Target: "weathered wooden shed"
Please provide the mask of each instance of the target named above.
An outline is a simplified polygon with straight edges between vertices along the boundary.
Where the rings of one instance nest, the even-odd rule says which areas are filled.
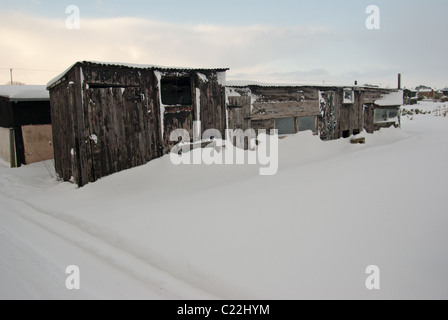
[[[9,163],[12,167],[24,165],[46,160],[53,159],[53,154],[51,120],[50,103],[49,94],[45,86],[0,86],[0,158]]]
[[[55,154],[55,165],[57,174],[66,181],[72,180],[80,186],[117,172],[144,164],[167,153],[171,149],[170,134],[175,129],[187,129],[193,139],[193,121],[201,121],[201,126],[198,130],[201,134],[208,129],[217,129],[223,132],[226,128],[225,81],[226,69],[197,69],[177,68],[142,65],[112,64],[93,62],[78,62],[48,84],[51,100]]]
[[[240,85],[236,86],[228,85],[227,90],[228,125],[230,129],[263,129],[267,130],[278,129],[280,135],[294,134],[303,131],[311,131],[315,134],[320,136],[322,140],[331,140],[349,137],[360,133],[366,128],[370,131],[372,121],[370,117],[370,112],[377,113],[376,109],[396,109],[396,106],[389,106],[389,98],[383,98],[395,91],[386,89],[359,87],[298,86]],[[375,130],[381,125],[375,124]]]

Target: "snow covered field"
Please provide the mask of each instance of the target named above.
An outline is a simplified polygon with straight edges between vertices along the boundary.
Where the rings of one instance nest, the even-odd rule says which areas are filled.
[[[313,298],[360,299],[448,299],[448,165],[448,118],[428,115],[403,118],[403,130],[389,129],[368,136],[366,145],[351,145],[348,140],[322,142],[308,132],[280,141],[280,172],[274,176],[259,176],[258,166],[173,166],[168,156],[141,167],[116,174],[80,189],[68,183],[57,182],[45,165],[40,163],[18,169],[10,169],[0,165],[0,298],[85,299],[229,299],[309,299]],[[381,271],[381,291],[368,291],[365,286],[366,267],[377,264]],[[65,268],[75,264],[81,269],[81,291],[67,291]]]

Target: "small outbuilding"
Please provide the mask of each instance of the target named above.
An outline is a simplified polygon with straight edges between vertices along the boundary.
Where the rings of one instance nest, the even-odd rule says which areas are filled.
[[[393,126],[397,127],[401,126],[401,108],[403,104],[403,90],[398,90],[392,91],[388,90],[382,91],[375,90],[370,92],[370,94],[366,94],[364,103],[365,115],[365,128],[368,133],[372,133],[382,128],[388,128]],[[381,93],[380,97],[377,93]]]
[[[167,153],[174,144],[170,139],[171,133],[177,129],[187,129],[192,139],[194,134],[199,135],[209,129],[216,129],[224,133],[226,126],[225,86],[227,69],[197,69],[91,62],[84,61],[76,63],[48,84],[51,100],[55,154],[55,169],[60,178],[67,181],[73,181],[80,186],[117,172],[144,164]],[[195,129],[194,122],[201,122],[201,126]]]
[[[50,102],[49,94],[45,86],[39,86],[15,85],[13,86],[0,86],[0,158],[9,163],[13,167],[24,165],[47,160],[53,159],[53,153]]]

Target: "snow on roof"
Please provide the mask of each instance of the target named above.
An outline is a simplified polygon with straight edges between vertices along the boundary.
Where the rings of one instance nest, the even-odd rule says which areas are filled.
[[[379,106],[399,106],[403,105],[403,90],[398,90],[398,91],[383,95],[381,98],[375,101],[375,104]]]
[[[229,70],[229,68],[199,68],[181,67],[163,66],[147,64],[138,64],[110,62],[86,61],[81,62],[77,62],[72,65],[62,73],[50,81],[47,85],[48,89],[52,86],[67,74],[72,68],[78,64],[89,64],[103,66],[110,66],[131,68],[138,69],[147,69],[163,71],[213,71],[224,72]]]
[[[326,85],[321,84],[319,85],[308,83],[267,83],[254,81],[242,80],[229,80],[225,83],[227,87],[232,87],[239,88],[252,86],[259,87],[273,88],[292,87],[292,88],[297,87],[309,87],[328,88],[332,88],[339,87],[344,88],[349,87],[351,86],[339,86],[326,84]]]
[[[431,89],[421,89],[419,90],[418,91],[418,92],[429,93],[433,92],[433,90]]]
[[[0,96],[8,98],[14,101],[35,101],[50,100],[49,93],[46,88],[46,86],[40,85],[6,85],[4,86],[0,86]]]
[[[379,87],[375,87],[367,85],[362,86],[354,85],[341,85],[323,84],[301,83],[294,83],[296,84],[288,83],[266,83],[254,81],[238,80],[231,80],[226,82],[226,87],[235,88],[259,87],[268,88],[307,88],[330,89],[339,89],[354,90],[358,90],[362,91],[366,89],[376,89],[380,90],[383,89]]]

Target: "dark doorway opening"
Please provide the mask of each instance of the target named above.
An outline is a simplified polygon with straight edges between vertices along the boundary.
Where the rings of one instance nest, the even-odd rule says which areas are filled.
[[[161,83],[161,92],[162,104],[170,106],[192,106],[192,94],[191,79],[188,77],[181,77],[179,78],[162,78]]]

